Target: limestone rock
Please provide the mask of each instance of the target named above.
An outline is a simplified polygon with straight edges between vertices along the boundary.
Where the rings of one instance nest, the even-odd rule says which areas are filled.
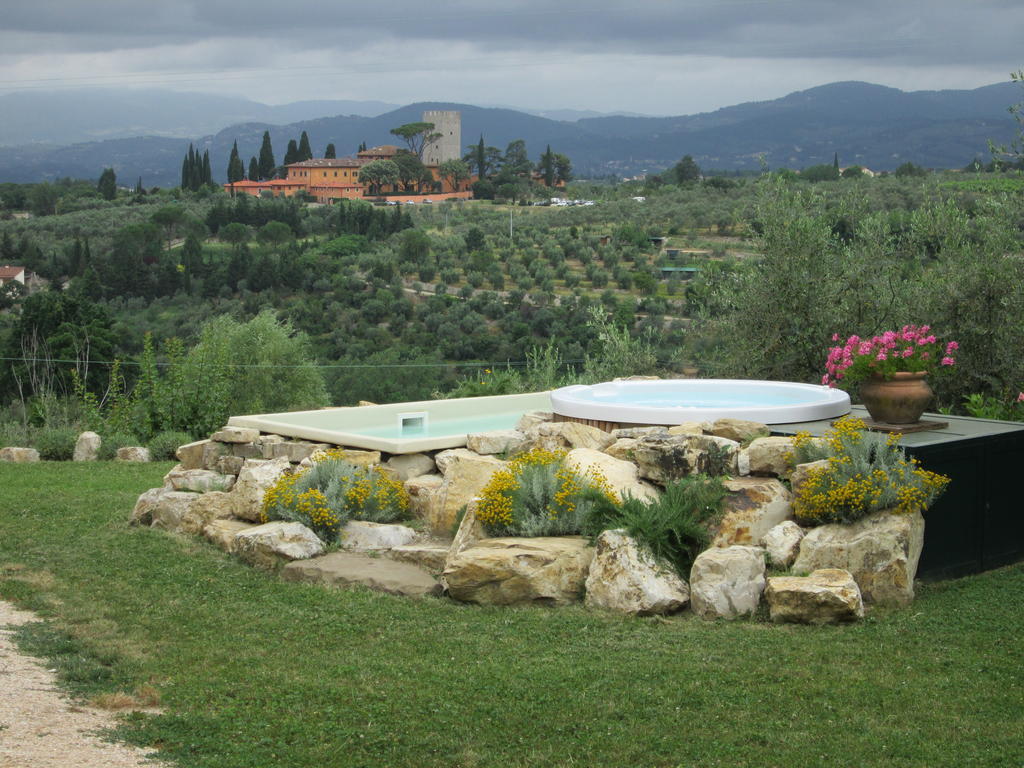
[[[198,496],[181,516],[179,527],[180,532],[196,535],[201,534],[208,525],[215,520],[229,518],[234,515],[235,507],[235,499],[233,494],[217,491],[198,494]]]
[[[141,463],[150,462],[151,458],[149,449],[143,446],[131,446],[127,447],[122,447],[117,449],[116,456],[117,461],[128,462],[139,462]]]
[[[820,469],[827,469],[829,465],[827,458],[815,461],[796,465],[794,468],[790,477],[790,483],[793,495],[796,496],[808,478],[811,472]]]
[[[202,460],[200,468],[210,470],[216,470],[217,465],[221,457],[227,455],[231,455],[231,448],[228,444],[208,440],[204,442],[202,450]]]
[[[401,483],[411,478],[433,473],[437,469],[434,460],[428,455],[421,453],[396,455],[388,459],[385,465],[392,468],[397,474],[397,478]]]
[[[766,549],[769,564],[781,568],[790,568],[795,560],[799,551],[801,539],[805,536],[802,528],[791,520],[786,520],[768,531],[762,538],[761,543]]]
[[[233,426],[225,426],[220,430],[211,435],[211,440],[224,443],[232,443],[237,444],[254,442],[259,437],[260,433],[257,429],[237,427]]]
[[[381,452],[379,451],[348,449],[338,449],[338,455],[345,461],[359,467],[367,468],[381,464]],[[324,446],[324,448],[330,449],[333,446]]]
[[[731,418],[720,418],[705,427],[705,431],[709,434],[729,439],[741,443],[748,442],[760,437],[767,437],[771,434],[769,427],[763,423]]]
[[[639,444],[639,439],[635,438],[619,438],[603,451],[614,458],[627,461],[632,461],[635,447]]]
[[[704,618],[723,618],[730,619],[755,613],[765,586],[765,573],[764,550],[754,547],[736,545],[725,548],[712,548],[700,554],[695,560],[691,570],[690,585],[691,607],[696,614]]]
[[[232,457],[244,459],[258,459],[263,457],[263,448],[253,441],[246,443],[235,443],[228,446],[230,453],[228,454]],[[224,457],[218,460],[219,464]]]
[[[410,502],[409,511],[414,518],[425,521],[430,520],[430,514],[434,504],[438,503],[435,497],[443,485],[445,479],[439,474],[429,474],[412,477],[403,484],[409,495]]]
[[[325,449],[327,445],[322,443],[313,443],[305,441],[285,441],[278,443],[272,444],[272,452],[273,458],[285,458],[291,463],[299,463],[319,450]],[[379,452],[375,452],[377,457],[379,463]],[[262,449],[258,449],[259,454],[262,455]]]
[[[432,502],[428,505],[426,522],[433,533],[440,535],[449,535],[460,509],[476,498],[495,472],[507,466],[507,462],[501,461],[489,456],[481,456],[467,451],[467,455],[461,455],[453,460],[448,466],[442,486],[432,494]]]
[[[281,561],[305,559],[321,555],[324,551],[323,543],[312,530],[297,522],[274,521],[244,530],[236,534],[234,540],[235,552],[243,559],[253,565],[260,567],[272,567]]]
[[[200,498],[199,494],[169,490],[164,487],[147,510],[140,510],[140,515],[144,518],[147,513],[152,527],[174,532],[182,532],[183,521],[190,511],[193,504]],[[139,502],[135,507],[139,509]]]
[[[923,545],[925,522],[921,514],[896,514],[886,509],[849,525],[839,524],[824,525],[810,530],[801,541],[799,554],[793,565],[793,571],[808,572],[823,568],[839,568],[850,572],[860,588],[864,601],[884,605],[908,605],[914,598],[914,579]]]
[[[472,546],[487,536],[482,524],[476,516],[476,505],[475,501],[467,505],[467,506],[445,558],[444,568],[447,568],[462,551]]]
[[[254,524],[231,518],[218,518],[210,521],[202,530],[203,536],[216,546],[228,553],[235,553],[235,536],[243,531],[256,527]]]
[[[240,472],[233,491],[236,500],[235,515],[239,518],[253,522],[260,522],[265,492],[284,474],[290,470],[291,465],[286,457],[270,460],[247,459]]]
[[[18,447],[5,447],[0,449],[0,462],[19,463],[34,463],[40,461],[40,456],[38,451],[32,448]]]
[[[685,422],[671,427],[667,430],[670,435],[704,435],[704,424],[700,422]]]
[[[241,457],[230,455],[232,456],[223,456],[218,459],[216,465],[216,471],[221,474],[237,476],[244,464],[245,459]]]
[[[589,608],[596,608],[641,616],[672,613],[683,608],[689,600],[689,587],[668,564],[660,563],[623,530],[606,530],[597,538],[594,558],[587,575],[585,605]]]
[[[361,585],[374,590],[399,595],[415,597],[441,594],[441,584],[427,572],[415,565],[386,558],[376,558],[349,552],[334,552],[323,556],[289,563],[281,571],[281,578],[287,581],[304,582],[339,587]]]
[[[445,569],[443,574],[451,597],[461,601],[489,605],[505,605],[540,602],[564,605],[579,601],[583,595],[585,582],[594,551],[583,537],[549,537],[545,538],[502,538],[482,540],[458,554]]]
[[[516,430],[496,430],[487,432],[467,435],[467,448],[481,455],[502,454],[512,454],[518,452],[524,445],[527,439],[525,434]]]
[[[550,450],[565,450],[579,448],[587,448],[600,451],[606,448],[615,441],[611,434],[595,427],[576,422],[575,421],[541,423],[536,429],[535,435],[528,436],[526,450],[532,447],[544,448]]]
[[[435,541],[431,542],[413,543],[392,548],[384,553],[387,557],[397,560],[414,564],[433,574],[439,574],[443,571],[449,552],[449,544]]]
[[[176,450],[175,454],[183,470],[204,468],[205,454],[206,446],[212,441],[208,440],[201,440],[179,446]]]
[[[97,433],[90,431],[85,431],[78,436],[73,453],[73,461],[79,462],[86,461],[97,461],[102,442],[101,438]]]
[[[472,460],[479,457],[479,454],[466,448],[455,448],[441,451],[436,454],[434,458],[436,466],[442,475],[448,475],[451,469],[463,459]]]
[[[749,475],[788,477],[793,468],[792,460],[793,438],[789,437],[772,436],[754,439],[744,451]]]
[[[669,434],[669,429],[664,426],[643,426],[639,427],[618,428],[611,430],[610,434],[616,441],[626,438],[638,439],[650,435],[665,435]]]
[[[345,549],[356,550],[384,550],[411,543],[417,536],[417,532],[411,528],[402,525],[386,524],[365,521],[353,520],[346,524],[342,530],[341,544]]]
[[[736,464],[739,447],[737,442],[718,437],[701,435],[678,435],[658,436],[643,437],[633,449],[633,459],[639,467],[641,476],[663,485],[689,475],[699,473],[711,475],[736,474]]]
[[[269,434],[267,435],[262,435],[255,441],[255,445],[259,447],[261,454],[258,458],[269,459],[274,458],[274,446],[279,443],[284,442],[285,438],[280,435]]]
[[[772,621],[811,624],[829,624],[853,621],[863,617],[864,611],[861,592],[850,573],[840,569],[819,569],[805,577],[768,577],[765,598],[769,606]]]
[[[622,501],[628,495],[646,501],[655,501],[659,496],[657,489],[652,485],[641,480],[637,466],[631,462],[618,459],[600,451],[584,448],[576,448],[567,454],[565,464],[583,476],[589,471],[597,471],[608,481],[609,486]]]
[[[130,519],[130,524],[149,525],[152,523],[152,512],[164,494],[171,489],[164,487],[159,487],[150,489],[142,493],[138,498],[131,514]]]
[[[181,469],[179,465],[164,476],[164,483],[170,485],[174,490],[198,493],[206,493],[212,491],[226,492],[231,490],[235,483],[235,477],[231,475],[226,475],[204,469]]]
[[[723,500],[721,517],[712,526],[712,547],[727,547],[735,544],[758,545],[764,535],[781,522],[790,518],[792,514],[792,498],[788,489],[776,478],[741,477],[723,480],[723,484],[729,493]]]
[[[521,432],[525,433],[545,422],[550,422],[554,417],[551,412],[535,411],[524,413],[520,418],[515,425],[515,429]]]

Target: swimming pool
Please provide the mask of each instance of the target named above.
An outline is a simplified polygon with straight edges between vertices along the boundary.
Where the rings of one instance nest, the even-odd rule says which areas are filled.
[[[552,410],[559,416],[590,421],[627,424],[674,425],[686,422],[700,422],[722,418],[735,418],[770,424],[781,424],[833,418],[849,413],[850,397],[843,391],[825,386],[786,382],[728,379],[676,379],[608,382],[594,385],[574,385],[554,390],[551,394]]]
[[[343,446],[401,454],[465,446],[468,434],[513,428],[523,414],[530,411],[551,411],[550,392],[526,394],[409,402],[391,404],[240,416],[231,417],[227,423],[232,426],[255,428],[263,432]]]

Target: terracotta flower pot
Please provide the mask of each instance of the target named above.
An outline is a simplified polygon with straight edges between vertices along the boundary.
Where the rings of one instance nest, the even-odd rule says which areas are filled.
[[[890,380],[879,376],[874,376],[861,382],[859,392],[862,401],[874,421],[891,424],[910,424],[918,421],[933,398],[933,392],[926,380],[927,372],[896,372]]]

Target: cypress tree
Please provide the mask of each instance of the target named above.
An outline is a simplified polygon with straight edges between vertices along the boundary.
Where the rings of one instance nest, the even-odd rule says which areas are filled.
[[[259,180],[268,180],[273,178],[275,172],[276,164],[273,153],[269,131],[265,131],[263,137],[262,143],[259,154],[258,166]]]
[[[486,152],[484,139],[481,133],[476,150],[476,161],[478,177],[481,179],[485,178],[487,169]]]
[[[183,184],[183,188],[194,190],[198,188],[197,179],[196,154],[192,144],[190,143],[189,149],[186,161],[187,163],[187,184]]]
[[[187,153],[182,162],[181,177],[180,187],[183,191],[189,189],[190,183],[190,168]]]
[[[116,174],[112,168],[106,168],[102,173],[97,184],[97,188],[100,195],[107,200],[113,200],[116,196]]]
[[[833,167],[837,172],[839,169],[838,153],[836,151],[834,155]]]
[[[328,143],[324,155],[324,159],[336,159],[336,151],[334,143]]]
[[[145,194],[142,183],[142,178],[141,175],[138,179],[137,184],[134,191],[136,195],[143,195]]]
[[[251,181],[260,181],[260,172],[258,162],[255,156],[250,159],[248,170],[248,179]]]
[[[202,184],[212,184],[212,173],[209,155],[209,150],[204,150],[202,162]]]
[[[360,143],[360,144],[357,151],[360,152],[366,151],[367,147],[366,142],[364,141]]]
[[[300,159],[298,156],[298,149],[295,139],[290,139],[288,143],[283,163],[286,166],[296,162]]]
[[[237,141],[235,141],[232,148],[227,169],[227,182],[234,183],[245,179],[245,168],[240,158],[237,146]]]
[[[313,157],[308,136],[306,131],[302,131],[298,147],[298,162],[309,160]]]

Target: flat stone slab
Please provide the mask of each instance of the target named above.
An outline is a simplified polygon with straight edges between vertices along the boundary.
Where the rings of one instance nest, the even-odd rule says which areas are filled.
[[[287,581],[311,583],[337,587],[359,585],[392,594],[415,597],[429,595],[434,596],[442,594],[441,584],[423,569],[409,563],[346,552],[334,552],[323,556],[289,563],[281,571],[282,578]]]

